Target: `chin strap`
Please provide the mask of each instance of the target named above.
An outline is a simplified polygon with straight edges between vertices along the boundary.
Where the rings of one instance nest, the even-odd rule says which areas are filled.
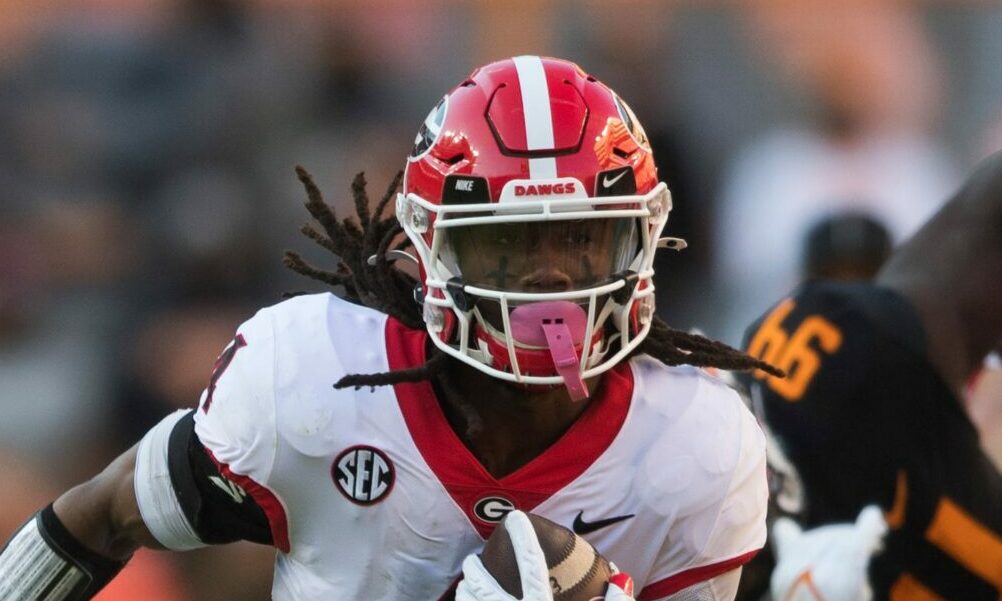
[[[572,400],[579,401],[588,398],[589,394],[579,371],[580,359],[577,354],[570,330],[565,323],[544,323],[542,327],[557,374],[561,376]]]

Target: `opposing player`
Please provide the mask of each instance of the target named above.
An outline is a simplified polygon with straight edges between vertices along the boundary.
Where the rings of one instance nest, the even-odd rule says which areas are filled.
[[[87,599],[110,579],[139,545],[179,550],[243,539],[276,547],[274,599],[444,599],[495,526],[514,508],[540,514],[581,534],[637,580],[637,599],[731,599],[743,565],[764,545],[766,496],[764,441],[754,419],[732,391],[701,371],[681,364],[777,370],[717,342],[671,329],[654,316],[653,258],[659,245],[681,248],[681,240],[659,238],[672,205],[667,187],[658,181],[645,133],[628,107],[614,92],[569,62],[526,55],[482,67],[441,100],[421,127],[406,166],[394,218],[383,215],[399,184],[395,181],[374,211],[370,211],[362,177],[353,183],[358,220],[337,220],[304,170],[299,171],[321,231],[307,226],[304,233],[340,258],[336,272],[323,272],[290,253],[289,267],[334,285],[342,293],[301,296],[263,310],[244,324],[221,356],[197,409],[170,415],[96,478],[67,492],[19,530],[0,557],[0,599]],[[461,590],[463,600],[507,599],[482,580]],[[393,265],[414,258],[420,280]],[[399,241],[401,229],[417,255],[413,257]],[[608,599],[626,599],[624,590],[613,586]]]
[[[979,447],[978,434],[965,412],[960,395],[967,377],[1002,338],[1002,155],[994,155],[981,166],[954,198],[888,261],[872,283],[809,282],[774,307],[749,330],[748,352],[790,372],[784,380],[759,372],[746,376],[754,401],[762,406],[766,420],[800,475],[806,495],[800,520],[805,527],[855,520],[864,505],[879,504],[889,528],[883,551],[872,558],[870,573],[875,599],[933,601],[941,599],[998,600],[1002,590],[1002,477]],[[809,569],[795,578],[795,586],[811,581]]]

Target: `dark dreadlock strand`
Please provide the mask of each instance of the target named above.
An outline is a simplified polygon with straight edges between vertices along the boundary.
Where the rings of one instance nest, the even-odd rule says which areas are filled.
[[[408,382],[417,382],[427,380],[442,372],[447,363],[448,356],[442,353],[436,353],[427,360],[425,364],[417,367],[376,374],[350,374],[343,377],[333,385],[335,389],[351,387],[358,389],[365,386],[373,387]]]
[[[300,165],[296,169],[297,175],[307,192],[308,199],[305,206],[313,217],[323,226],[335,248],[344,249],[351,238],[350,234],[354,234],[357,228],[350,230],[351,222],[346,219],[344,225],[338,222],[334,209],[326,204],[319,189],[314,182],[311,175]],[[362,175],[358,174],[356,178]]]
[[[410,239],[406,239],[401,241],[396,245],[394,246],[394,250],[398,250],[399,251],[408,248],[411,244],[409,240]]]
[[[395,199],[397,191],[399,190],[403,179],[404,172],[401,170],[396,173],[394,177],[388,185],[383,197],[381,199],[373,215],[377,217],[382,218],[389,203]],[[397,224],[395,216],[392,216],[392,223]]]
[[[298,273],[343,289],[346,300],[365,305],[390,315],[409,328],[420,329],[424,325],[418,303],[414,302],[413,291],[417,282],[413,277],[396,268],[387,257],[389,250],[404,250],[410,246],[408,238],[395,242],[403,231],[395,217],[383,215],[401,183],[402,171],[393,179],[374,211],[370,211],[370,204],[363,172],[355,176],[351,187],[357,221],[347,218],[339,221],[334,211],[324,200],[311,175],[300,166],[295,170],[307,193],[306,208],[323,229],[323,233],[308,224],[302,228],[303,234],[338,257],[336,272],[328,272],[310,265],[295,252],[286,252],[285,264]],[[646,354],[668,365],[684,364],[733,370],[761,370],[774,376],[783,377],[785,372],[725,344],[699,335],[673,329],[659,318],[655,318],[649,334],[631,355]],[[446,375],[447,356],[434,348],[426,364],[413,368],[384,373],[347,375],[335,384],[336,388],[372,386],[427,380],[439,375]],[[367,263],[370,256],[375,256],[374,264]]]
[[[631,355],[646,354],[668,365],[679,365],[686,364],[703,367],[714,367],[722,369],[743,371],[754,369],[758,369],[777,377],[785,377],[785,373],[769,364],[746,354],[723,343],[700,335],[673,329],[659,318],[655,317],[649,334]]]
[[[360,230],[364,235],[369,229],[370,222],[369,207],[369,200],[367,190],[367,182],[364,176],[364,172],[361,172],[356,175],[351,184],[352,194],[355,206],[356,213],[360,224]]]
[[[338,251],[335,244],[331,239],[317,231],[311,224],[305,224],[300,228],[300,232],[315,242],[322,247],[333,253],[337,253]]]
[[[389,247],[395,237],[403,231],[398,224],[394,229],[387,231],[377,248],[376,261],[374,272],[376,280],[380,289],[394,291],[387,300],[388,305],[392,306],[397,314],[410,315],[411,308],[416,304],[413,295],[415,284],[414,279],[396,269],[392,269],[387,258]],[[420,329],[424,327],[423,317],[416,315],[414,319],[399,320],[412,329]]]
[[[301,233],[342,259],[338,263],[336,273],[327,272],[309,265],[298,253],[287,251],[284,260],[285,265],[296,272],[331,285],[344,287],[346,299],[360,303],[360,296],[344,259],[351,254],[352,238],[345,226],[339,223],[333,209],[325,203],[319,190],[306,170],[297,166],[296,173],[306,189],[308,199],[305,205],[310,213],[324,229],[326,236],[317,231],[309,224],[302,226]]]
[[[366,268],[362,273],[367,290],[382,291],[378,302],[383,303],[388,313],[397,316],[400,321],[412,329],[419,329],[423,327],[423,317],[417,312],[412,292],[416,283],[413,278],[392,267],[387,257],[392,244],[404,231],[394,217],[382,218],[386,208],[400,184],[403,173],[398,173],[388,187],[383,197],[373,213],[373,219],[367,222],[363,238],[363,247],[367,249],[374,248],[374,252],[370,255],[368,251],[362,256],[374,258],[375,264],[370,266],[366,257]],[[365,191],[356,192],[356,207],[360,206],[358,200]],[[359,210],[367,212],[367,196],[365,207]]]
[[[333,286],[343,287],[346,300],[375,308],[392,316],[410,328],[420,328],[423,322],[415,302],[401,302],[400,290],[406,290],[408,300],[416,282],[412,277],[393,268],[385,258],[387,248],[401,231],[395,217],[385,215],[385,210],[399,186],[402,174],[395,176],[374,212],[370,213],[370,205],[363,172],[356,175],[352,183],[352,193],[358,220],[350,218],[339,220],[333,208],[325,202],[311,175],[303,167],[297,167],[296,172],[307,193],[306,208],[323,229],[323,233],[310,225],[303,226],[302,232],[309,238],[338,257],[337,269],[333,273],[310,265],[297,252],[286,252],[285,264],[296,272]],[[376,265],[368,265],[367,258],[373,255],[377,256]]]
[[[307,193],[306,209],[322,228],[322,233],[308,223],[300,229],[304,235],[339,258],[333,273],[310,265],[297,253],[287,250],[284,261],[285,265],[298,273],[344,290],[343,298],[352,302],[365,305],[390,315],[410,329],[423,328],[423,318],[413,298],[413,290],[417,282],[413,277],[395,268],[387,258],[389,249],[404,250],[410,245],[407,238],[393,245],[403,231],[395,217],[385,215],[387,207],[399,188],[403,175],[400,171],[390,183],[375,209],[371,211],[364,173],[355,175],[351,187],[357,222],[348,218],[339,221],[333,208],[325,202],[311,175],[303,167],[297,167],[296,172]],[[335,388],[374,386],[427,380],[441,372],[446,365],[447,355],[434,351],[425,364],[414,368],[376,374],[349,374],[335,384]],[[376,257],[373,265],[368,262],[369,256]]]
[[[304,261],[299,254],[287,250],[283,263],[289,268],[298,273],[325,283],[332,286],[341,286],[350,287],[350,277],[337,273],[328,272],[315,268]]]

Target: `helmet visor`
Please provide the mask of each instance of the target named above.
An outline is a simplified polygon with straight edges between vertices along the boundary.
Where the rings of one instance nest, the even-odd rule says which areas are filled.
[[[539,293],[563,292],[594,287],[610,281],[613,275],[628,268],[639,250],[636,219],[620,217],[483,224],[445,228],[440,232],[445,236],[441,249],[441,257],[450,270],[459,275],[465,284],[500,291]]]

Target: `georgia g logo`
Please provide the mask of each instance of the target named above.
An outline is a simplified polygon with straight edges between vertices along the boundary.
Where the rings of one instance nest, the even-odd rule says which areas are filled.
[[[395,478],[394,465],[383,451],[367,445],[359,445],[348,448],[339,454],[332,465],[331,472],[336,487],[348,500],[360,505],[369,505],[377,503],[387,496],[392,489]]]
[[[492,495],[480,499],[474,504],[473,511],[474,515],[481,521],[492,524],[501,522],[507,514],[515,509],[514,503],[508,499],[500,496]]]

